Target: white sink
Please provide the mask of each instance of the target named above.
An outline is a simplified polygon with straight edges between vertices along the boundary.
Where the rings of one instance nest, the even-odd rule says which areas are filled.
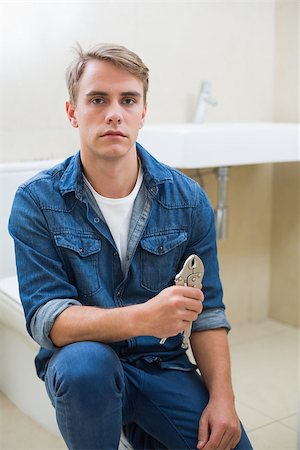
[[[202,124],[184,123],[168,124],[146,125],[141,129],[138,140],[151,154],[162,162],[178,168],[195,168],[228,166],[280,162],[299,161],[299,124],[295,123],[221,123]]]

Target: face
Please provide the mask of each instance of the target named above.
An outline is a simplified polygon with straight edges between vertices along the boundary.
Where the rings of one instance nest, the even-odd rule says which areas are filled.
[[[77,102],[76,107],[67,102],[66,107],[67,113],[72,126],[79,129],[81,148],[81,159],[93,163],[100,159],[118,159],[136,151],[135,145],[139,130],[143,125],[146,112],[146,106],[143,99],[143,82],[128,72],[116,67],[112,63],[98,60],[91,60],[86,65],[78,84],[77,94]]]

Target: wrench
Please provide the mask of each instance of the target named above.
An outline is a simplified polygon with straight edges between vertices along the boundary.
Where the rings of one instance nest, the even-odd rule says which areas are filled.
[[[179,286],[186,286],[198,288],[200,289],[204,273],[204,267],[203,263],[200,258],[196,255],[192,253],[186,260],[181,271],[175,276],[175,284]],[[182,348],[187,349],[188,347],[188,343],[191,332],[192,326],[192,321],[189,326],[183,333],[183,337]],[[166,342],[167,338],[162,338],[159,343],[162,345]]]

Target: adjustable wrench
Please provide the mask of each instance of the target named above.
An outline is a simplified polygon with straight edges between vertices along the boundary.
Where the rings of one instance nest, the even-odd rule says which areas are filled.
[[[186,260],[181,271],[175,276],[175,284],[179,286],[186,286],[198,288],[200,289],[204,273],[204,267],[203,263],[200,258],[196,255],[192,253]],[[183,337],[182,348],[188,349],[188,343],[191,332],[192,326],[192,321],[189,326],[183,333]],[[160,344],[164,344],[167,338],[160,339]]]

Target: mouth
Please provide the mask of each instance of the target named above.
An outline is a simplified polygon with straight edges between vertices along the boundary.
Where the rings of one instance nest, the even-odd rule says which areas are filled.
[[[127,137],[120,131],[116,131],[110,130],[108,131],[102,135],[100,136],[103,137]]]

